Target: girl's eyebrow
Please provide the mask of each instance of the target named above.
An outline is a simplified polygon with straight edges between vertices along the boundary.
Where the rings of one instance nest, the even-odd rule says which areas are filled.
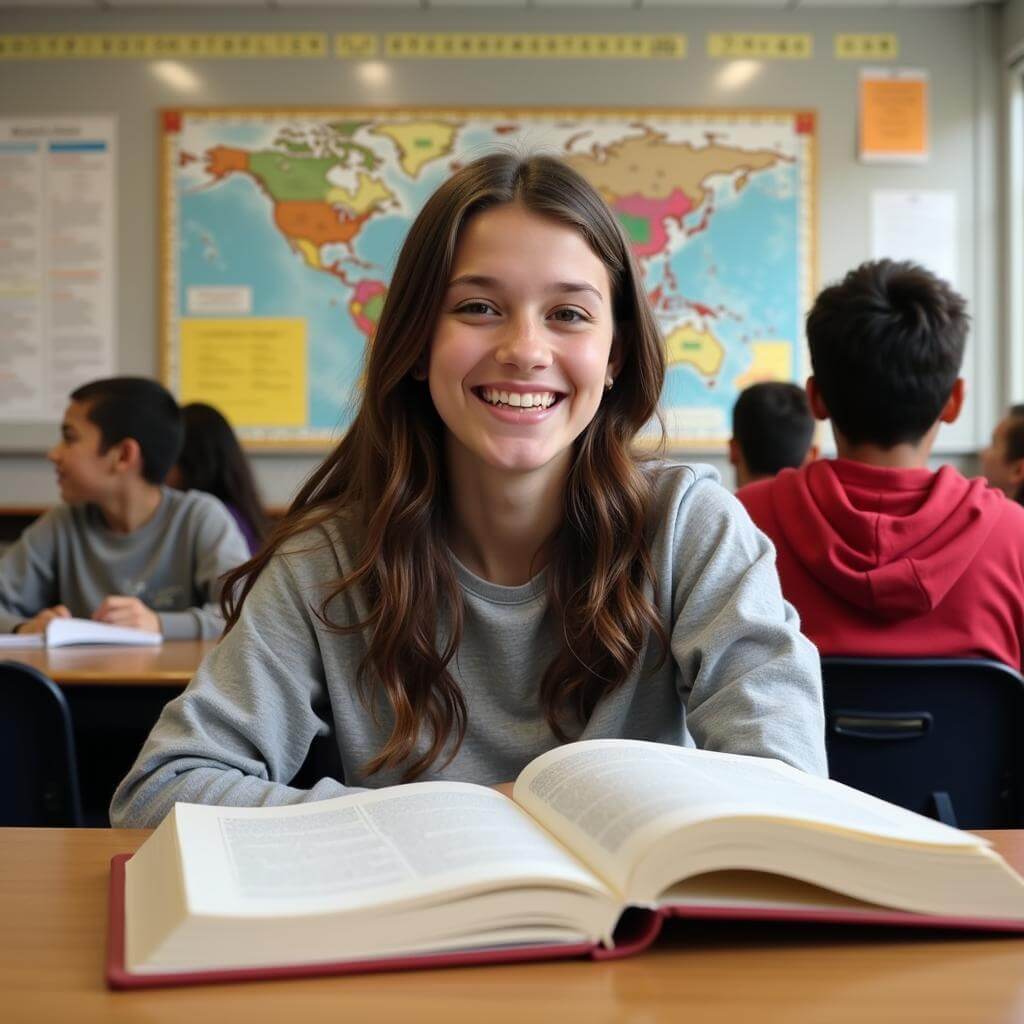
[[[458,277],[451,280],[448,285],[449,288],[464,285],[487,288],[497,287],[499,283],[496,278],[480,275],[467,274]]]
[[[554,282],[545,289],[549,293],[564,293],[589,292],[595,295],[599,300],[603,298],[601,292],[594,286],[584,281],[567,281],[563,282]],[[500,287],[500,282],[496,278],[483,275],[466,274],[453,279],[448,283],[449,288],[465,285],[486,288],[493,288]]]

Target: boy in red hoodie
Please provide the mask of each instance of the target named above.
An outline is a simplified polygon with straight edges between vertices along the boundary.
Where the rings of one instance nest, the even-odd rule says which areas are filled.
[[[969,324],[964,300],[944,282],[917,265],[884,260],[864,263],[819,295],[806,323],[813,375],[807,382],[808,399],[816,417],[831,420],[838,455],[742,488],[737,494],[755,522],[775,543],[783,593],[800,613],[803,631],[825,655],[987,657],[1020,668],[1024,643],[1024,509],[979,479],[967,480],[950,466],[931,472],[926,464],[940,424],[954,422],[961,410],[965,389],[959,374]]]

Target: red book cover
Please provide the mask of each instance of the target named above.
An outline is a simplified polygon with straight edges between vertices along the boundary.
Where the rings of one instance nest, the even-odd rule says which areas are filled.
[[[264,968],[218,969],[209,971],[135,974],[126,971],[124,963],[125,928],[125,865],[131,854],[119,854],[111,860],[107,963],[107,983],[110,988],[119,989],[178,986],[241,981],[383,972],[440,967],[564,959],[597,955],[626,955],[640,944],[647,945],[656,935],[660,922],[656,914],[648,914],[647,928],[654,927],[649,939],[645,933],[640,939],[608,951],[600,950],[592,943],[508,947],[494,950],[451,952],[438,954],[340,962],[323,962]]]
[[[878,908],[850,909],[780,908],[756,906],[677,905],[651,911],[633,907],[624,914],[615,934],[615,946],[611,950],[592,943],[529,946],[338,962],[319,962],[276,967],[219,969],[201,971],[136,974],[125,970],[125,865],[131,854],[118,854],[111,862],[106,983],[113,989],[165,987],[258,980],[386,972],[417,969],[583,958],[606,960],[625,957],[641,951],[654,943],[666,917],[892,926],[944,930],[973,930],[991,932],[1024,932],[1024,921],[932,916]]]

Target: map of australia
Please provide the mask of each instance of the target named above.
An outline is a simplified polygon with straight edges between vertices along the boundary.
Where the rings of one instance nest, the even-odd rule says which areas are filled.
[[[250,440],[327,442],[348,424],[355,407],[363,355],[384,305],[388,279],[405,233],[423,202],[455,167],[496,147],[557,153],[593,183],[619,218],[642,268],[650,298],[665,335],[669,369],[662,404],[672,442],[711,446],[728,436],[730,409],[738,389],[758,379],[798,379],[802,372],[799,324],[812,287],[813,227],[813,119],[809,114],[666,114],[633,118],[624,113],[438,112],[434,115],[348,111],[313,115],[210,111],[167,116],[164,137],[169,182],[164,258],[168,319],[164,326],[170,383],[184,400],[200,399],[220,404]]]

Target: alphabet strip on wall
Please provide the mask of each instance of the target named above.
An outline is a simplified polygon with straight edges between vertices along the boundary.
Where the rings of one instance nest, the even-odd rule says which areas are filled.
[[[456,33],[388,33],[384,39],[384,51],[387,56],[400,58],[545,59],[581,58],[586,59],[630,58],[635,59],[664,58],[677,59],[686,57],[687,41],[685,34],[632,34],[616,33],[594,34],[562,33]]]
[[[795,33],[783,34],[773,33],[726,32],[722,33],[709,33],[707,39],[707,51],[709,56],[714,58],[779,59],[807,59],[813,56],[813,36],[809,33]]]
[[[322,32],[194,33],[156,33],[115,32],[111,33],[33,33],[0,35],[0,60],[23,59],[100,59],[203,58],[305,58],[326,56],[328,52],[327,34]]]
[[[391,58],[442,59],[682,59],[687,55],[687,35],[678,33],[414,33],[337,33],[333,39],[333,56],[344,59],[367,59],[382,53]],[[0,34],[0,61],[54,59],[161,59],[170,58],[265,59],[326,57],[330,54],[326,32],[178,33],[109,32],[105,33],[40,33]],[[813,56],[814,42],[812,33],[771,33],[727,32],[707,34],[707,54],[718,59],[808,59]],[[895,33],[835,33],[833,54],[837,59],[874,60],[896,59],[901,49]]]
[[[143,59],[158,58],[293,58],[326,57],[329,52],[326,32],[209,33],[112,33],[32,33],[0,35],[0,60],[111,58]],[[383,36],[383,48],[387,56],[401,58],[480,59],[503,58],[678,59],[686,56],[687,42],[685,34],[672,33],[652,34],[622,33],[589,34],[567,33],[392,33]],[[372,33],[345,33],[334,36],[334,56],[351,59],[373,57],[379,52],[378,37]]]
[[[835,57],[839,59],[870,60],[896,59],[899,55],[899,37],[893,33],[840,33],[835,35]]]

